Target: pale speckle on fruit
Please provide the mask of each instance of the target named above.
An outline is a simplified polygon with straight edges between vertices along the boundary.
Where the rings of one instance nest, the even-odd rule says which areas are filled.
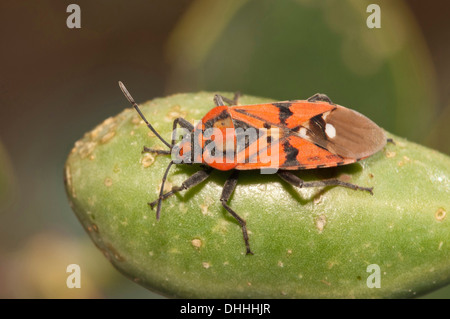
[[[114,125],[114,126],[116,125],[114,117],[110,117],[105,120],[104,121],[101,125],[102,126],[109,126]]]
[[[328,286],[331,286],[331,283],[325,280],[321,280],[322,283]]]
[[[82,159],[87,158],[91,160],[95,160],[95,156],[93,153],[98,143],[104,144],[110,141],[115,135],[115,130],[117,126],[117,122],[114,118],[110,117],[103,122],[90,132],[85,134],[83,139],[76,142],[73,149],[71,153],[77,152]]]
[[[89,137],[92,142],[96,142],[99,141],[103,144],[108,142],[111,138],[115,136],[115,130],[117,126],[117,124],[116,120],[112,117],[108,118],[104,122],[97,126],[94,130],[89,133]]]
[[[94,196],[88,197],[87,202],[90,207],[92,207],[96,204],[97,200],[97,198],[94,194]],[[90,213],[91,212],[87,213],[90,214]]]
[[[228,228],[230,224],[229,222],[223,219],[220,219],[213,228],[212,231],[215,233],[219,233],[226,234],[228,230]]]
[[[165,117],[165,120],[169,122],[173,122],[176,118],[186,118],[187,114],[187,111],[183,110],[182,110],[180,105],[175,105],[171,107],[169,111]]]
[[[202,214],[205,215],[209,214],[208,213],[208,209],[209,205],[205,204],[201,204],[200,206]]]
[[[113,182],[111,178],[107,177],[106,179],[105,177],[104,184],[105,186],[110,187],[112,186]]]
[[[172,184],[169,180],[166,180],[165,184],[164,185],[164,193],[167,192],[171,190],[173,185]],[[162,182],[163,181],[161,181],[158,186],[156,192],[158,195],[159,193],[161,188]]]
[[[327,221],[326,216],[322,214],[322,215],[319,216],[315,218],[315,225],[319,232],[320,233],[322,233],[327,223]]]
[[[395,151],[391,151],[387,150],[386,149],[385,154],[387,158],[392,158],[396,156],[396,152]]]
[[[446,216],[446,212],[443,208],[439,208],[435,213],[435,219],[440,222],[444,220]]]
[[[111,255],[118,261],[125,261],[125,258],[119,254],[119,253],[111,244],[107,243],[106,245],[107,251],[107,256],[111,256]],[[105,254],[105,251],[104,252]]]
[[[100,143],[104,144],[110,141],[115,135],[115,131],[111,131],[107,133],[100,139]]]
[[[72,181],[71,169],[69,165],[67,165],[65,169],[65,179],[67,187],[70,192],[74,198],[76,198],[76,194],[73,186]]]
[[[327,262],[327,265],[328,269],[332,269],[334,266],[338,264],[338,262],[334,260],[331,260]]]
[[[407,156],[403,156],[403,160],[402,160],[398,162],[398,166],[400,166],[400,167],[410,162],[410,160]]]
[[[91,155],[95,148],[97,144],[98,143],[91,141],[87,141],[81,140],[76,142],[74,147],[79,155],[82,159],[86,158]]]
[[[396,146],[400,147],[401,148],[405,148],[406,146],[406,144],[404,142],[396,140],[395,142]]]
[[[321,192],[317,193],[313,198],[313,203],[316,205],[320,204],[322,200],[322,195],[324,194]]]
[[[197,238],[195,238],[191,240],[191,243],[194,248],[199,249],[201,248],[203,244],[201,239]]]
[[[134,126],[139,126],[141,124],[145,122],[140,118],[141,117],[137,114],[134,114],[131,118],[130,120],[132,124],[136,125]]]
[[[202,262],[202,267],[206,269],[210,268],[211,266],[209,262]]]
[[[144,168],[148,168],[149,167],[154,163],[155,159],[155,158],[152,154],[148,153],[145,153],[142,158],[141,161],[141,163]]]
[[[179,211],[184,214],[185,213],[189,210],[188,209],[184,202],[180,202],[179,205]]]

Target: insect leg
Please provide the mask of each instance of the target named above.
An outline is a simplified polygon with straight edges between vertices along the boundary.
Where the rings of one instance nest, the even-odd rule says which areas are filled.
[[[173,123],[173,127],[171,144],[170,145],[171,149],[172,149],[175,144],[175,143],[176,133],[175,135],[177,125],[188,130],[189,130],[191,133],[194,129],[193,125],[188,121],[183,118],[176,118]],[[153,153],[157,155],[170,155],[172,150],[165,150],[151,149],[145,146],[144,147],[142,153]]]
[[[240,171],[235,170],[228,179],[224,185],[220,200],[223,206],[239,223],[241,227],[246,247],[246,254],[253,254],[250,248],[248,235],[246,227],[246,221],[243,219],[235,212],[229,207],[227,203],[231,196],[237,184],[238,178],[238,172]]]
[[[179,127],[187,128],[191,133],[194,129],[193,125],[186,120],[182,118],[176,118],[173,123],[173,127],[172,138],[170,146],[170,151],[164,152],[166,151],[154,150],[144,147],[144,152],[152,152],[158,154],[163,154],[167,155],[170,154],[175,144],[175,139],[176,135],[175,133],[177,125],[181,126]],[[162,203],[162,201],[164,198],[164,185],[167,178],[168,173],[171,167],[174,163],[174,161],[171,161],[166,169],[163,177],[159,196],[157,202],[156,218],[159,220]]]
[[[157,155],[170,155],[171,153],[171,151],[169,150],[163,150],[155,149],[151,149],[145,146],[144,145],[142,152],[143,153],[153,153]]]
[[[170,191],[166,193],[161,196],[161,200],[164,200],[168,198],[176,193],[181,191],[186,190],[199,184],[207,179],[210,175],[213,169],[209,167],[205,169],[197,172],[192,175],[181,184],[181,186],[176,186],[172,187],[171,191]],[[156,200],[150,203],[147,203],[151,206],[152,210],[156,204],[157,205],[160,199],[158,197],[158,200]]]
[[[164,189],[165,181],[166,183],[168,173],[171,167],[174,163],[172,160],[168,165],[164,174],[161,185],[159,197],[158,198],[156,215],[156,219],[159,220],[162,202],[163,193]]]
[[[184,128],[191,132],[194,130],[194,126],[188,121],[183,118],[176,118],[173,123],[172,139],[171,142],[172,148],[175,143],[176,134],[175,134],[177,126],[178,125],[182,128]]]
[[[390,144],[396,145],[395,141],[391,138],[387,138],[386,142],[387,140],[387,143],[392,143]]]
[[[348,188],[355,190],[360,190],[367,191],[373,195],[373,187],[369,188],[363,187],[353,184],[344,182],[337,179],[331,179],[320,181],[305,182],[297,176],[292,173],[288,171],[278,171],[278,175],[285,181],[296,187],[302,188],[313,187],[336,186],[340,186]]]
[[[241,93],[238,91],[236,91],[233,98],[231,106],[232,105],[238,105],[240,96],[241,96]]]
[[[314,95],[307,99],[308,102],[313,102],[320,101],[327,102],[331,104],[334,104],[328,96],[324,94],[318,93],[314,94]]]
[[[216,94],[214,97],[214,102],[216,106],[221,106],[225,105],[225,103],[223,99],[223,98],[225,98],[220,95]]]
[[[241,95],[242,94],[238,91],[239,92],[235,92],[233,99],[230,99],[225,97],[221,95],[216,94],[214,98],[215,105],[218,106],[222,106],[226,103],[229,105],[238,105],[238,102]]]

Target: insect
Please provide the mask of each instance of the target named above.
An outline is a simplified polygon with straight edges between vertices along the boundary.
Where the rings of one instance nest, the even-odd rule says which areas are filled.
[[[363,187],[336,179],[305,182],[291,171],[299,170],[332,167],[350,164],[371,156],[383,148],[387,141],[384,131],[368,118],[353,110],[334,104],[325,94],[316,94],[306,100],[297,100],[251,105],[238,105],[239,93],[231,99],[218,95],[213,96],[215,107],[210,110],[196,126],[182,118],[176,118],[173,123],[172,139],[170,143],[163,139],[147,120],[122,82],[118,82],[121,90],[151,131],[167,146],[170,150],[157,150],[144,147],[143,152],[149,152],[161,155],[172,155],[172,159],[164,173],[158,199],[148,204],[153,208],[157,206],[156,219],[160,217],[162,201],[179,192],[195,186],[206,180],[214,169],[232,172],[224,185],[220,198],[221,205],[237,220],[241,228],[246,249],[246,254],[252,254],[245,220],[229,206],[228,202],[237,185],[239,172],[243,170],[266,169],[274,169],[281,179],[297,188],[336,186],[365,191],[371,194],[373,188]],[[200,163],[204,167],[189,177],[179,186],[175,186],[164,194],[164,185],[171,167],[175,164],[191,164]],[[176,141],[176,127],[184,129],[185,133],[181,141]],[[219,133],[223,139],[215,139],[207,130]],[[269,149],[272,161],[267,161],[268,154],[260,151]],[[244,135],[253,128],[254,135]]]

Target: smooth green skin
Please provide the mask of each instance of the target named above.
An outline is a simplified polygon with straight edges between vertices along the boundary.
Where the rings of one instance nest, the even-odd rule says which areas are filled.
[[[358,163],[338,168],[301,171],[297,174],[306,180],[337,177],[362,186],[374,186],[374,194],[337,187],[322,189],[297,189],[280,180],[276,175],[262,175],[257,171],[241,172],[238,184],[229,205],[247,221],[253,255],[246,255],[240,226],[222,207],[219,200],[223,185],[230,172],[215,171],[208,181],[164,201],[160,220],[156,222],[155,213],[147,204],[157,198],[163,173],[170,160],[170,156],[157,156],[153,164],[142,160],[146,155],[141,153],[143,146],[165,148],[149,131],[133,109],[127,109],[115,117],[107,120],[76,143],[67,160],[65,175],[67,193],[74,211],[94,242],[115,267],[131,279],[149,289],[170,297],[195,298],[381,298],[414,297],[447,284],[450,280],[450,223],[448,213],[450,206],[450,159],[442,154],[391,135],[396,144],[388,143],[382,151]],[[195,94],[180,94],[154,100],[142,105],[141,109],[158,132],[169,140],[173,119],[180,116],[190,120],[199,119],[214,106],[212,101],[213,93],[202,92]],[[178,165],[169,172],[168,185],[179,185],[199,168],[194,165]],[[380,266],[381,288],[368,288],[366,280],[375,272],[366,270],[371,263]],[[262,98],[243,96],[239,103],[250,104],[271,101]]]

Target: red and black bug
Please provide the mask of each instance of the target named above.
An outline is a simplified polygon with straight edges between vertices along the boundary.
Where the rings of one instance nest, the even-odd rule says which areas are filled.
[[[372,188],[364,187],[334,179],[306,182],[290,171],[297,170],[332,167],[354,163],[375,154],[385,146],[387,140],[384,131],[368,118],[357,112],[333,103],[325,94],[316,94],[308,99],[251,105],[238,105],[239,94],[235,94],[232,100],[216,94],[214,98],[215,107],[208,112],[196,126],[182,118],[174,119],[171,143],[163,139],[147,120],[132,97],[123,84],[119,82],[121,90],[151,131],[167,146],[169,150],[156,150],[145,147],[143,151],[159,154],[172,155],[172,159],[165,171],[158,199],[148,204],[152,207],[157,206],[156,218],[159,219],[163,200],[178,192],[196,186],[208,178],[214,169],[232,171],[224,186],[220,199],[222,206],[237,220],[241,227],[247,254],[253,254],[251,250],[245,221],[227,204],[237,184],[239,170],[272,169],[283,180],[298,188],[332,186],[341,186],[356,190],[363,190],[372,194]],[[193,174],[179,186],[174,186],[169,192],[164,193],[164,184],[171,166],[175,164],[201,163],[204,168]],[[184,128],[185,132],[180,142],[176,141],[176,127]]]

